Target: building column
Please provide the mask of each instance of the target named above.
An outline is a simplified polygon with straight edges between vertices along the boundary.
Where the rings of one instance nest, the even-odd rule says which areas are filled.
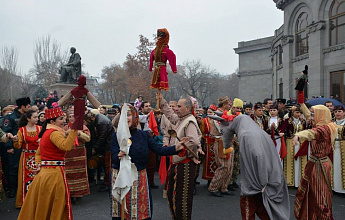
[[[318,21],[320,22],[312,23],[309,27],[309,35],[308,42],[312,47],[309,46],[309,60],[308,64],[309,70],[308,78],[310,86],[308,87],[309,91],[308,92],[310,97],[314,95],[317,96],[323,95],[324,97],[329,96],[329,91],[325,91],[326,80],[326,78],[324,75],[324,62],[323,53],[324,43],[325,21]]]

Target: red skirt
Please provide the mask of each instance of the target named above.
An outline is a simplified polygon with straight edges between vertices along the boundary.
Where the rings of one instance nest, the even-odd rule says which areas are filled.
[[[133,185],[130,190],[125,197],[126,203],[127,212],[125,212],[125,219],[136,219],[141,220],[149,218],[152,216],[151,209],[150,195],[147,174],[146,169],[142,169],[144,170],[138,171],[138,180],[134,181]],[[119,203],[112,197],[112,217],[117,218],[121,217],[121,204]],[[112,186],[114,185],[118,174],[118,170],[112,168]]]

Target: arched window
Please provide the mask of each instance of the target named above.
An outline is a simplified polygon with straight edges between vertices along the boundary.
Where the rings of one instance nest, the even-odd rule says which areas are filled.
[[[296,38],[296,56],[298,56],[309,53],[308,52],[308,35],[307,31],[308,21],[308,14],[304,12],[300,14],[296,22],[295,32]]]
[[[330,8],[330,46],[336,45],[338,44],[345,43],[345,0],[334,0]]]

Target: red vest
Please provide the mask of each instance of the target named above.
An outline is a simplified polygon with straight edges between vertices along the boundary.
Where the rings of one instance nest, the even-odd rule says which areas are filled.
[[[50,136],[53,131],[57,131],[54,129],[47,129],[44,133],[40,141],[40,146],[41,160],[48,160],[63,161],[65,160],[64,156],[65,156],[66,151],[61,150],[52,143],[50,139]]]

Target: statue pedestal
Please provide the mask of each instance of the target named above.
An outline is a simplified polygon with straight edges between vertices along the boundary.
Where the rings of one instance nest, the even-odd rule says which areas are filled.
[[[69,92],[74,88],[78,86],[77,84],[71,84],[59,83],[55,83],[57,84],[52,84],[49,89],[53,91],[56,91],[59,99],[60,99],[62,95],[63,96]]]

